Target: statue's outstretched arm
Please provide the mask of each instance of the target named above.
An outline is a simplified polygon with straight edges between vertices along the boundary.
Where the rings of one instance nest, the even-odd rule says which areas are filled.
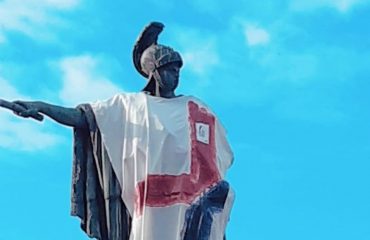
[[[16,101],[13,103],[20,105],[25,109],[22,111],[14,111],[17,115],[25,118],[32,117],[40,113],[46,115],[54,120],[59,123],[63,125],[79,128],[86,128],[87,124],[85,116],[81,111],[75,108],[68,108],[54,105],[40,101]]]

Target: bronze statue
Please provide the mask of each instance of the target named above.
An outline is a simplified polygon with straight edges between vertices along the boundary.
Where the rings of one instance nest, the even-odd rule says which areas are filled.
[[[43,114],[63,125],[74,127],[74,154],[71,205],[71,214],[80,218],[82,229],[91,237],[104,240],[136,240],[140,239],[167,240],[209,240],[223,239],[234,197],[233,192],[223,177],[233,161],[233,155],[226,139],[225,131],[215,115],[205,104],[195,97],[175,94],[183,61],[179,53],[171,48],[157,43],[158,37],[164,27],[162,23],[154,22],[148,25],[140,35],[134,47],[133,58],[135,69],[149,81],[140,93],[120,93],[107,100],[89,104],[82,104],[74,108],[66,108],[39,101],[16,101],[11,103],[0,99],[0,106],[13,110],[19,116],[43,121]]]

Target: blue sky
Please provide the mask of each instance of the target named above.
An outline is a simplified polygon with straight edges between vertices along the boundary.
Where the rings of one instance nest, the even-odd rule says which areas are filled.
[[[154,20],[163,22],[167,27],[160,37],[160,42],[172,46],[182,53],[185,61],[178,93],[196,95],[212,107],[226,127],[236,160],[227,177],[237,194],[228,229],[228,238],[232,240],[296,240],[347,239],[370,240],[370,114],[369,110],[370,96],[370,32],[367,27],[370,20],[370,0],[268,0],[260,1],[238,0],[229,1],[205,0],[163,1],[159,0],[125,1],[49,0],[0,0],[0,98],[38,100],[71,107],[83,102],[106,98],[119,91],[136,92],[144,86],[145,81],[134,69],[131,58],[132,48],[138,34],[147,23]],[[72,151],[72,131],[49,120],[42,123],[17,118],[7,111],[0,110],[0,240],[36,239],[41,240],[88,239],[80,229],[78,220],[69,215]]]

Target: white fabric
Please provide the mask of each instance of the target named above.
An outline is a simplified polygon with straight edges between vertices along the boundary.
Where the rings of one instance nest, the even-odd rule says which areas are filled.
[[[211,112],[208,107],[195,97],[189,96],[183,96],[169,99],[151,96],[143,93],[128,93],[126,94],[118,94],[105,101],[99,101],[91,104],[105,146],[122,189],[122,198],[133,218],[130,240],[180,240],[186,211],[190,205],[183,203],[165,207],[149,207],[144,205],[143,213],[139,216],[135,211],[135,190],[138,183],[145,180],[148,175],[157,174],[179,175],[190,172],[191,145],[188,115],[188,102],[192,101]],[[233,155],[227,142],[224,129],[216,118],[215,132],[217,165],[220,176],[224,178],[226,171],[232,163]]]

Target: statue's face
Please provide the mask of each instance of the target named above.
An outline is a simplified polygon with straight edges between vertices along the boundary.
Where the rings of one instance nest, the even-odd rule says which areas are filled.
[[[172,62],[161,67],[158,70],[160,77],[160,79],[158,79],[159,87],[166,91],[173,91],[177,88],[179,81],[180,64],[176,62]]]

